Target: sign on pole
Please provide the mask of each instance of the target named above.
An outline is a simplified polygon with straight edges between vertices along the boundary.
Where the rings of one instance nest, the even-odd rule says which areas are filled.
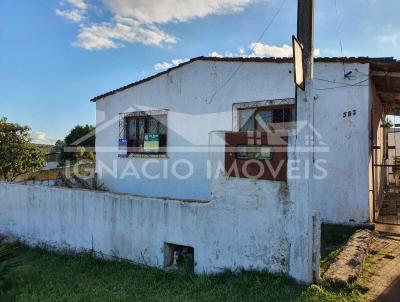
[[[305,88],[305,84],[304,67],[304,55],[303,46],[299,40],[294,36],[292,36],[293,58],[294,56],[294,79],[296,86],[303,90],[304,92]]]

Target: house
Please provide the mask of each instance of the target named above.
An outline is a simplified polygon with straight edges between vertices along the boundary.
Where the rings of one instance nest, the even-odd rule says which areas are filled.
[[[310,98],[295,100],[292,59],[267,58],[221,58],[199,57],[148,78],[96,97],[96,169],[98,180],[108,188],[107,192],[29,185],[0,183],[0,229],[7,235],[32,245],[45,244],[60,249],[91,250],[107,256],[114,256],[162,268],[190,267],[196,273],[216,273],[225,270],[250,269],[284,273],[301,282],[309,283],[318,279],[319,271],[321,221],[339,223],[399,223],[399,189],[387,174],[397,170],[397,162],[390,161],[392,151],[396,149],[396,142],[389,141],[387,117],[399,115],[400,87],[400,63],[390,58],[316,58]]]
[[[198,57],[153,76],[96,97],[92,101],[96,102],[98,130],[96,134],[97,168],[102,180],[111,191],[145,195],[201,200],[209,200],[211,196],[211,185],[207,170],[209,133],[219,129],[228,132],[263,130],[256,117],[266,123],[286,123],[295,120],[293,68],[291,59],[261,58],[228,58]],[[313,186],[314,208],[320,212],[323,220],[336,223],[362,223],[374,221],[374,207],[377,215],[381,186],[379,180],[380,173],[379,164],[381,130],[380,126],[392,103],[399,97],[400,78],[390,75],[400,68],[400,63],[390,58],[316,58],[313,89],[315,104],[314,120],[312,126],[316,134],[311,140],[314,146],[314,161],[318,162],[322,179],[315,181]],[[183,175],[190,169],[194,171],[190,177],[144,177],[136,174],[145,164],[152,176],[158,176],[180,168]],[[147,133],[156,133],[156,152],[149,151],[150,142]],[[135,175],[121,175],[128,162],[135,167]],[[126,151],[124,144],[129,148],[134,148],[127,157],[118,153]],[[115,119],[119,120],[106,127],[102,126]],[[386,85],[386,81],[392,82],[390,88]],[[165,167],[178,162],[178,166]],[[152,114],[156,119],[146,119]],[[265,195],[265,203],[271,197]]]

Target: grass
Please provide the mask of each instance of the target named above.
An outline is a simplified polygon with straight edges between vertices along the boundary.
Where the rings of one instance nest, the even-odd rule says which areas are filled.
[[[282,275],[271,274],[264,272],[245,271],[235,274],[228,271],[218,275],[212,276],[201,275],[197,276],[183,272],[167,272],[153,268],[134,265],[126,261],[108,261],[96,258],[89,254],[76,255],[55,253],[47,251],[43,249],[22,247],[20,258],[24,265],[13,274],[13,287],[6,296],[0,297],[0,301],[115,301],[247,301],[352,301],[357,302],[363,300],[357,286],[346,288],[334,287],[327,285],[320,285],[302,286]],[[322,260],[322,270],[324,272],[356,229],[350,227],[327,225],[322,225],[322,234],[321,250]]]
[[[366,256],[364,262],[362,275],[358,278],[357,283],[360,287],[360,291],[362,292],[367,290],[370,284],[370,280],[376,273],[376,269],[377,265],[379,268],[379,263],[386,255],[384,252],[380,251],[370,251]]]
[[[390,244],[382,246],[378,249],[374,248],[369,250],[366,256],[363,266],[363,273],[357,281],[357,283],[360,287],[360,292],[367,291],[371,287],[374,277],[378,275],[382,276],[380,270],[384,267],[391,264],[392,260],[396,257],[390,252]],[[386,239],[399,240],[400,239],[389,235],[382,234],[378,237]],[[385,280],[381,280],[381,284],[385,284]],[[392,263],[393,267],[397,265]]]
[[[167,272],[152,268],[133,265],[124,261],[107,261],[95,258],[88,254],[76,256],[58,254],[39,249],[22,248],[21,255],[25,266],[14,273],[14,287],[2,301],[96,301],[253,301],[363,301],[358,291],[347,288],[332,288],[313,285],[307,287],[299,285],[281,275],[275,275],[263,272],[242,272],[238,274],[227,272],[214,276],[201,275],[197,276],[182,272]]]
[[[351,236],[359,227],[347,226],[327,224],[323,224],[321,228],[321,277],[326,271],[330,265],[333,261],[339,254]]]

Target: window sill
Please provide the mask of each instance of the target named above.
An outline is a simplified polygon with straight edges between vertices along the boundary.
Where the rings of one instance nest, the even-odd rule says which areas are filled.
[[[120,158],[155,158],[168,158],[168,155],[164,153],[162,154],[143,153],[142,153],[131,153],[125,156],[117,156]]]

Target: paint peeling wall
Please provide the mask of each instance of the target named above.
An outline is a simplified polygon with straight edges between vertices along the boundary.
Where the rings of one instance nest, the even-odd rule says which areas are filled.
[[[81,249],[93,249],[106,255],[112,255],[159,267],[164,266],[164,242],[194,247],[195,273],[215,273],[227,268],[234,270],[240,268],[264,270],[286,273],[300,281],[310,282],[312,277],[311,251],[314,245],[319,251],[319,242],[313,243],[310,217],[299,216],[291,195],[291,184],[277,182],[267,185],[265,181],[231,178],[226,178],[223,173],[217,173],[218,169],[213,169],[216,173],[211,185],[213,198],[207,203],[181,200],[144,197],[130,195],[37,186],[0,183],[0,232],[25,240],[31,244],[45,243],[58,248]],[[212,133],[210,139],[211,145],[224,147],[224,133]],[[224,160],[224,152],[212,152],[210,156],[213,167],[217,167],[219,162]]]
[[[231,131],[236,129],[233,120],[232,108],[234,103],[293,98],[295,90],[293,83],[292,64],[213,62],[198,61],[174,70],[160,77],[97,101],[97,132],[96,136],[97,156],[97,170],[101,166],[113,167],[113,163],[119,172],[115,175],[106,172],[101,175],[102,180],[111,191],[137,194],[165,196],[176,198],[211,199],[211,183],[207,176],[207,153],[191,147],[207,146],[208,132],[216,130]],[[320,211],[324,221],[339,223],[355,222],[359,223],[369,221],[368,185],[369,145],[369,103],[370,99],[368,83],[369,64],[317,63],[315,67],[314,95],[315,99],[315,121],[313,127],[318,131],[329,152],[315,154],[315,160],[322,160],[321,167],[327,171],[327,178],[315,182],[314,201],[316,210]],[[168,177],[152,180],[141,178],[140,171],[147,159],[139,158],[128,159],[117,157],[119,130],[118,122],[111,122],[120,112],[147,110],[152,109],[168,109],[168,147],[185,147],[186,153],[169,153],[168,158],[156,159],[149,169],[151,175],[162,174],[166,170],[170,172],[172,164],[179,160],[188,160],[193,163],[195,172],[193,177],[184,180]],[[127,165],[132,165],[139,173],[139,179],[135,174],[124,178],[120,177]],[[344,71],[352,71],[352,80],[344,78]],[[112,152],[101,152],[102,146],[114,148]],[[227,83],[230,76],[240,65],[240,71]],[[343,117],[344,112],[355,111],[356,115]]]

